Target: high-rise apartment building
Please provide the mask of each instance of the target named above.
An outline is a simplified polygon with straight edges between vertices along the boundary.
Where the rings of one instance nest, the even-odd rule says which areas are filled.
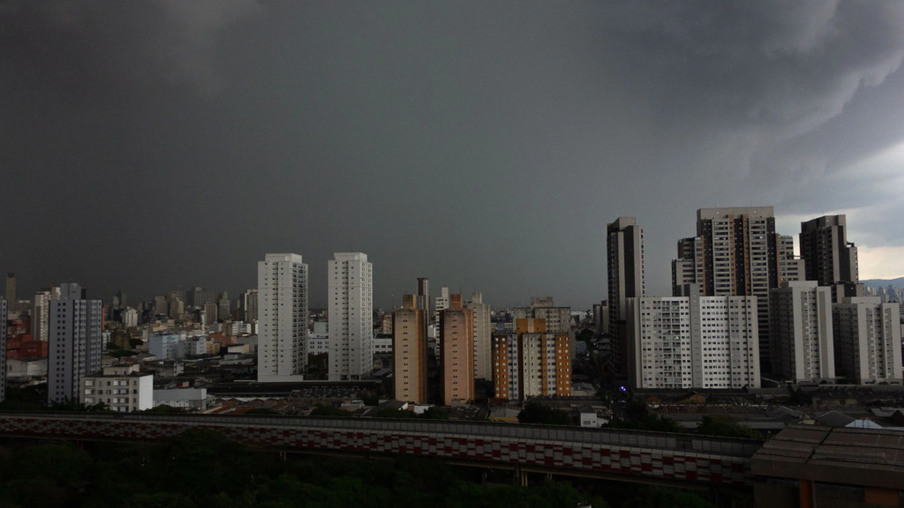
[[[450,296],[449,287],[441,287],[439,295],[434,298],[434,305],[433,312],[432,316],[433,322],[438,323],[441,311],[449,308]]]
[[[359,252],[341,252],[334,254],[334,259],[329,261],[328,273],[329,303],[329,322],[328,326],[330,342],[329,365],[329,379],[332,381],[361,379],[369,375],[373,367],[373,329],[372,264],[368,262],[366,254]]]
[[[206,302],[200,309],[200,315],[201,321],[205,328],[210,329],[215,329],[215,326],[218,320],[218,305],[214,302]]]
[[[806,280],[815,280],[822,286],[831,286],[834,300],[837,304],[845,297],[864,296],[864,286],[859,285],[857,247],[846,239],[846,215],[841,215],[824,216],[801,223],[800,244],[801,256],[806,262]]]
[[[827,287],[818,286],[816,281],[785,281],[781,288],[771,290],[770,295],[772,330],[774,341],[772,345],[774,372],[784,378],[796,381],[835,381],[835,362],[831,290]]]
[[[31,319],[31,328],[33,339],[40,341],[49,341],[49,329],[50,325],[49,316],[51,297],[51,291],[41,291],[35,293],[33,297],[33,301]]]
[[[847,378],[849,382],[860,384],[874,384],[879,383],[902,384],[902,365],[900,309],[897,303],[882,303],[879,297],[848,297],[841,303],[836,303],[833,308],[833,331],[836,374]]]
[[[493,361],[495,398],[511,400],[524,400],[531,397],[542,396],[568,396],[572,395],[571,374],[571,346],[569,336],[565,334],[550,333],[546,331],[545,321],[541,319],[518,319],[515,325],[516,333],[498,333],[493,335]]]
[[[574,349],[574,335],[571,324],[571,307],[555,306],[554,298],[550,296],[538,297],[531,297],[530,307],[517,307],[512,309],[512,318],[515,323],[520,319],[532,319],[543,320],[545,324],[545,330],[550,333],[560,334],[564,334],[570,337],[572,352]]]
[[[417,308],[425,311],[428,318],[432,316],[430,308],[429,291],[429,279],[422,277],[417,279],[417,293],[416,300]]]
[[[267,253],[264,260],[258,262],[258,304],[259,318],[258,341],[258,382],[294,381],[303,379],[307,361],[305,347],[307,336],[308,306],[308,266],[302,260],[302,255],[289,253]],[[216,305],[212,302],[201,303],[216,312]]]
[[[635,389],[735,389],[760,387],[757,316],[757,298],[750,296],[729,296],[707,297],[700,296],[697,290],[689,296],[628,298],[628,334],[629,338],[628,381]]]
[[[102,368],[101,361],[103,342],[102,328],[103,308],[101,300],[87,300],[79,284],[65,283],[60,286],[60,300],[50,301],[49,318],[50,323],[48,351],[48,402],[78,402],[83,377],[100,372]]]
[[[449,298],[448,306],[440,312],[441,362],[441,394],[444,406],[463,404],[474,400],[474,315],[472,310],[463,307],[461,294],[451,294]]]
[[[474,375],[475,379],[492,380],[493,375],[491,349],[492,345],[492,315],[491,306],[483,302],[482,293],[474,292],[469,302],[465,307],[473,312],[474,329],[473,334]]]
[[[857,248],[853,243],[846,242],[846,216],[842,215],[824,216],[801,223],[800,244],[801,256],[806,262],[806,280],[816,280],[821,286],[828,286],[841,281],[858,281],[858,271]]]
[[[230,319],[231,315],[231,302],[226,292],[224,292],[219,295],[217,302],[217,315],[219,321],[225,321]]]
[[[685,295],[681,288],[697,283],[703,296],[757,296],[760,364],[764,372],[772,371],[769,308],[769,291],[785,280],[795,280],[801,275],[803,262],[793,255],[793,238],[776,234],[773,207],[752,207],[706,208],[697,210],[697,237],[678,240],[678,259],[673,262],[673,295]]]
[[[258,289],[249,289],[242,294],[242,302],[243,320],[247,323],[251,323],[258,320]]]
[[[404,295],[402,308],[393,312],[393,344],[392,349],[394,398],[400,401],[421,404],[427,402],[427,372],[426,311],[417,307],[417,295]]]
[[[607,279],[608,285],[609,331],[612,336],[612,354],[613,366],[618,373],[624,375],[627,368],[626,358],[627,352],[626,317],[628,298],[645,296],[643,237],[643,228],[637,224],[635,217],[618,217],[614,222],[607,224]]]

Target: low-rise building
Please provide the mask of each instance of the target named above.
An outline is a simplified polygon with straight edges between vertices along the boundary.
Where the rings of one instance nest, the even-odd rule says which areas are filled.
[[[103,403],[110,409],[117,412],[127,412],[147,410],[153,408],[153,375],[141,373],[137,364],[131,365],[116,365],[105,367],[101,376],[86,376],[82,381],[82,385],[79,395],[79,402],[88,406]]]
[[[169,388],[165,389],[153,389],[153,406],[156,407],[165,405],[173,408],[190,410],[195,411],[203,411],[207,409],[207,392],[206,388]]]

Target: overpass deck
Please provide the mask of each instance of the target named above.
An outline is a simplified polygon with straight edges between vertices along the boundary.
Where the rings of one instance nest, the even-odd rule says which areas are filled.
[[[750,472],[751,457],[762,445],[762,441],[652,432],[473,422],[422,421],[358,418],[320,418],[187,415],[58,413],[0,413],[0,435],[81,439],[118,439],[153,440],[177,435],[191,428],[213,428],[238,441],[292,451],[351,452],[355,453],[430,456],[444,459],[560,471],[593,476],[627,475],[640,478],[729,485],[750,485],[753,479]]]

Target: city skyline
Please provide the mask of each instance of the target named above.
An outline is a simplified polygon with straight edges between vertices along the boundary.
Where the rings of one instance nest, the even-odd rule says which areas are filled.
[[[847,215],[847,239],[857,244],[861,280],[904,276],[904,204],[897,199],[904,160],[904,69],[904,4],[885,2],[799,2],[783,8],[757,3],[614,2],[555,5],[531,1],[482,5],[276,4],[237,0],[230,2],[111,4],[8,2],[0,9],[1,81],[0,148],[5,155],[1,271],[17,273],[19,298],[64,281],[80,282],[92,297],[108,301],[118,289],[145,300],[170,290],[202,286],[227,291],[232,299],[256,285],[254,265],[266,252],[298,252],[310,263],[310,307],[326,307],[328,262],[333,252],[366,252],[374,266],[374,307],[397,308],[421,276],[460,295],[480,291],[493,306],[521,305],[532,295],[549,295],[578,310],[606,298],[605,224],[619,216],[636,217],[645,234],[647,294],[667,296],[676,241],[694,235],[694,210],[711,207],[772,206],[778,233],[797,237],[802,222],[826,215]]]

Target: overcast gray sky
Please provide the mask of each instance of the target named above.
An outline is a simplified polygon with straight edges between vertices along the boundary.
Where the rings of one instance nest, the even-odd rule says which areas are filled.
[[[800,221],[831,213],[847,213],[850,240],[859,244],[861,278],[904,276],[904,69],[904,2],[894,1],[466,1],[231,1],[56,2],[0,1],[0,239],[0,270],[17,272],[21,297],[51,283],[76,280],[105,301],[119,288],[142,298],[196,285],[237,293],[256,284],[256,263],[267,252],[298,252],[310,266],[311,306],[326,305],[326,263],[335,251],[364,251],[374,264],[375,304],[391,308],[425,276],[455,292],[481,291],[496,306],[526,303],[531,295],[552,295],[562,304],[584,309],[605,298],[605,225],[619,216],[635,216],[645,228],[648,293],[668,295],[676,239],[694,235],[697,207],[774,205],[780,232],[797,236]]]

